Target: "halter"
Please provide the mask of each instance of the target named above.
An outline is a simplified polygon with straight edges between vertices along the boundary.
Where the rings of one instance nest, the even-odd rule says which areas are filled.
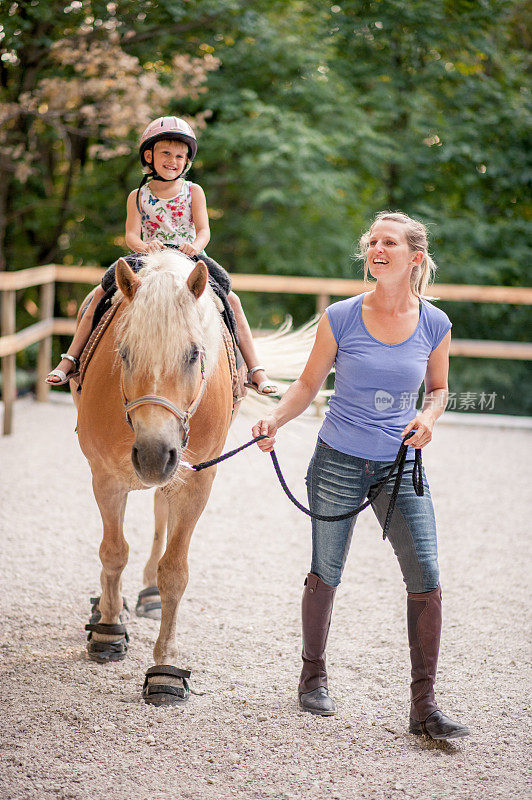
[[[132,430],[134,429],[129,412],[138,407],[145,405],[158,405],[164,407],[178,418],[183,428],[182,448],[186,449],[188,443],[190,431],[190,420],[197,409],[199,405],[206,387],[205,368],[205,352],[201,349],[200,355],[201,383],[197,394],[188,409],[184,411],[180,409],[168,399],[155,395],[149,395],[143,396],[131,401],[127,401],[123,386],[123,377],[122,373],[120,387],[125,410],[125,415],[126,421]]]

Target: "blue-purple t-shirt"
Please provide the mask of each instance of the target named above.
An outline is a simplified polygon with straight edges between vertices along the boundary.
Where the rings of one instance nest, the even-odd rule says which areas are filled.
[[[387,344],[379,341],[368,332],[362,318],[363,294],[333,304],[327,308],[326,312],[338,349],[335,361],[335,385],[319,436],[325,443],[342,452],[369,460],[394,461],[402,438],[401,431],[416,414],[415,408],[419,389],[426,373],[428,358],[451,328],[451,322],[445,313],[424,299],[420,299],[420,315],[417,327],[409,338],[398,344]],[[406,458],[414,458],[414,450],[410,447]]]

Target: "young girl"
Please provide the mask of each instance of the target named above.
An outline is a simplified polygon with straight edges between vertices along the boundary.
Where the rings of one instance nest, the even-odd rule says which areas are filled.
[[[204,249],[210,239],[210,233],[205,194],[199,185],[184,179],[197,152],[197,142],[193,130],[185,121],[175,117],[161,117],[150,123],[141,136],[139,150],[141,163],[145,170],[145,175],[138,190],[131,192],[127,200],[126,243],[132,251],[143,254],[157,252],[169,244],[190,257],[201,257],[220,269],[217,264],[205,256]],[[231,291],[227,297],[237,323],[240,350],[248,368],[247,386],[263,395],[277,394],[277,387],[268,380],[263,367],[259,365],[250,328],[237,295]],[[67,353],[61,354],[62,360],[46,379],[49,384],[59,385],[68,382],[79,370],[79,358],[90,335],[94,311],[105,291],[101,284],[96,288]]]

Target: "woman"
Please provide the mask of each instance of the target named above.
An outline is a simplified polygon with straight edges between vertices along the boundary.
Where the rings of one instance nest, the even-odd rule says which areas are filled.
[[[315,344],[301,377],[292,385],[274,411],[253,426],[253,436],[266,435],[257,445],[266,453],[274,447],[276,430],[301,413],[308,406],[335,365],[335,388],[306,477],[311,511],[323,515],[339,515],[358,506],[367,496],[371,499],[394,460],[403,437],[412,430],[404,472],[388,535],[400,565],[407,590],[407,618],[412,670],[410,721],[409,732],[444,739],[468,735],[468,729],[444,715],[435,704],[434,687],[441,628],[441,608],[435,519],[428,485],[423,471],[424,496],[416,496],[412,483],[415,448],[423,448],[431,441],[434,424],[444,411],[448,395],[448,364],[451,322],[443,312],[422,298],[435,267],[429,253],[425,226],[402,213],[381,212],[360,242],[366,270],[377,280],[373,291],[330,305],[319,324]],[[302,603],[303,665],[299,686],[299,707],[314,714],[331,715],[337,710],[326,686],[325,651],[334,598],[350,545],[355,518],[334,522],[312,521],[313,544],[311,570],[306,579]],[[389,501],[388,488],[371,503],[377,517],[383,526]],[[424,380],[425,394],[422,411],[414,417],[418,390]]]

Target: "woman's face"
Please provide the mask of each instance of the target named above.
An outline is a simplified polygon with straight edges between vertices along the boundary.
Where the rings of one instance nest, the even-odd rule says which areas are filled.
[[[386,280],[388,276],[396,278],[409,277],[413,267],[421,262],[423,257],[423,251],[412,251],[407,243],[404,224],[390,220],[379,220],[372,227],[370,231],[368,248],[366,257],[368,269],[371,275],[376,279]]]

